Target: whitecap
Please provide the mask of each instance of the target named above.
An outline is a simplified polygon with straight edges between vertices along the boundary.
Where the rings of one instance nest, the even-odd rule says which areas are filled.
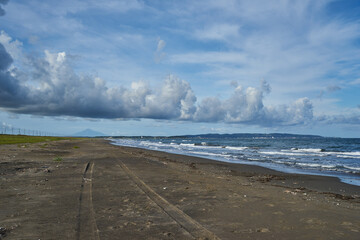
[[[328,168],[336,168],[336,165],[328,165],[324,164],[308,163],[296,163],[296,165],[302,166],[313,167]]]
[[[225,154],[221,154],[206,152],[190,151],[189,153],[200,155],[214,156],[225,157],[231,157],[231,155]]]
[[[242,151],[246,149],[248,149],[248,147],[237,147],[229,146],[225,146],[226,149],[233,150],[237,150]]]
[[[193,144],[184,143],[180,143],[181,146],[192,147],[196,146],[194,145],[196,144],[191,143]]]
[[[271,151],[260,151],[262,152],[258,152],[262,154],[273,155],[282,155],[297,156],[304,156],[308,154],[300,153],[285,152]]]
[[[300,152],[304,152],[315,153],[324,152],[324,150],[320,148],[304,148],[302,149],[292,149],[292,151]]]
[[[360,167],[356,167],[345,165],[343,165],[343,167],[349,169],[353,170],[360,171]]]

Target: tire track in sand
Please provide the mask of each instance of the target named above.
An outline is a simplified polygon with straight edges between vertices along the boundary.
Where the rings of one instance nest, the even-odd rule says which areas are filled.
[[[94,162],[89,162],[85,165],[83,173],[79,199],[79,207],[76,231],[76,239],[78,240],[83,239],[100,240],[99,231],[97,227],[93,205],[92,196],[92,178],[94,167]]]
[[[145,183],[133,172],[119,159],[119,164],[118,166],[122,168],[137,186],[157,205],[169,216],[174,220],[184,229],[191,235],[196,239],[202,239],[221,240],[215,234],[207,229],[195,220],[173,205],[157,193],[149,186]]]

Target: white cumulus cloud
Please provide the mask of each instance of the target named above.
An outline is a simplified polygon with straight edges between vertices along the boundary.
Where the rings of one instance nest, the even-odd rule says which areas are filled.
[[[17,61],[24,60],[20,67],[14,66],[12,56],[7,49],[22,45],[11,40],[6,34],[2,33],[7,41],[2,41],[6,46],[0,43],[0,108],[11,113],[20,113],[41,116],[68,116],[73,117],[113,119],[121,118],[126,119],[142,118],[205,122],[219,122],[265,126],[285,126],[309,124],[315,121],[330,123],[340,123],[359,124],[359,115],[344,116],[314,116],[312,102],[307,98],[300,98],[291,103],[280,105],[264,105],[264,96],[270,94],[271,88],[267,82],[262,80],[258,87],[244,87],[233,81],[234,90],[228,98],[222,99],[218,97],[211,96],[198,101],[196,96],[189,83],[173,75],[169,75],[160,86],[152,87],[143,81],[133,82],[130,87],[120,85],[109,87],[106,81],[99,77],[90,75],[78,74],[74,69],[71,62],[65,52],[52,53],[46,50],[43,57],[26,56],[20,52],[21,56]],[[158,41],[158,49],[163,50],[165,42]],[[328,90],[336,90],[339,88],[333,86]]]

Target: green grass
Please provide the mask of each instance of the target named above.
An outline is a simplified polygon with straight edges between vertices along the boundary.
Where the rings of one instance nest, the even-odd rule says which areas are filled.
[[[46,148],[48,145],[48,143],[46,143],[40,146],[42,148]]]
[[[37,136],[17,135],[5,135],[1,134],[0,137],[0,145],[3,144],[12,144],[29,143],[46,142],[51,141],[55,141],[68,139],[72,139],[74,138],[64,137],[53,137],[41,136]]]
[[[58,156],[54,158],[53,161],[57,162],[61,162],[63,159],[60,157]]]

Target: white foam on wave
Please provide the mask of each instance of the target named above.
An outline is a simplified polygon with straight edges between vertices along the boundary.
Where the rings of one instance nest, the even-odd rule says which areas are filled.
[[[340,152],[337,154],[343,154],[356,156],[360,156],[360,152]]]
[[[347,155],[336,155],[336,157],[341,158],[357,159],[360,159],[360,156],[355,156],[349,155],[351,156]]]
[[[309,149],[298,149],[298,151],[309,152],[317,152],[315,153],[319,152],[323,152],[325,150],[321,149],[315,149],[311,148]]]
[[[179,145],[172,143],[167,144],[167,143],[160,142],[142,141],[140,142],[137,143],[139,144],[134,144],[134,146],[141,146],[146,148],[157,149],[171,148],[178,149],[179,147]]]
[[[181,146],[192,147],[196,146],[195,145],[194,143],[188,144],[190,143],[180,143]]]
[[[328,168],[336,168],[336,165],[328,165],[324,164],[308,163],[295,163],[296,165],[309,167],[313,167]]]
[[[239,147],[227,146],[224,148],[231,150],[237,150],[242,151],[246,149],[248,149],[248,147]]]
[[[346,165],[343,165],[343,167],[351,170],[360,171],[360,167],[354,167]]]
[[[292,164],[290,162],[277,160],[272,160],[272,162],[280,164]]]
[[[188,152],[192,154],[202,155],[211,156],[225,157],[229,158],[227,157],[231,157],[231,155],[225,154],[212,153],[208,152],[203,152],[193,151]]]
[[[162,146],[165,144],[154,142],[146,141],[142,141],[141,140],[140,145],[149,146]]]
[[[292,148],[291,150],[295,152],[300,152],[315,153],[319,153],[324,151],[323,149],[317,148],[306,148],[300,149]]]
[[[194,148],[198,149],[202,149],[206,150],[213,149],[220,149],[224,147],[218,146],[217,146],[201,145],[203,144],[199,145],[197,145],[193,143],[189,144],[180,143],[180,146],[187,148],[196,149]]]
[[[322,149],[311,149],[313,148],[307,149],[298,149],[292,148],[291,151],[296,153],[300,152],[307,153],[313,153],[316,155],[320,156],[331,155],[335,155],[336,157],[343,158],[355,158],[360,159],[360,152],[327,152]],[[286,150],[281,150],[282,152],[286,152]]]
[[[305,156],[308,154],[300,153],[287,152],[275,151],[262,151],[258,152],[261,154],[272,155],[281,155],[296,156]]]
[[[331,154],[335,154],[338,156],[336,157],[351,158],[355,158],[359,159],[360,157],[360,152],[334,152]]]

